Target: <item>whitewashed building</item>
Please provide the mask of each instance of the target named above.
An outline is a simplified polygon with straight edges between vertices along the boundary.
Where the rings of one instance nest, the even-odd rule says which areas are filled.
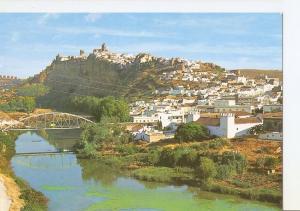
[[[214,117],[216,118],[208,117],[200,117],[196,122],[207,127],[211,135],[214,135],[222,137],[231,138],[243,136],[249,134],[249,130],[253,127],[257,125],[261,125],[263,124],[263,120],[258,117],[241,116],[238,118],[235,117],[235,114],[231,113],[221,113],[220,117]]]

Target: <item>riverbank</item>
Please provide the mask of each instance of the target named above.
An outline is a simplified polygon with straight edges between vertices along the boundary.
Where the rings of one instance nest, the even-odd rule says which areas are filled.
[[[20,198],[21,194],[20,188],[12,178],[2,174],[0,174],[0,183],[2,182],[2,184],[0,184],[0,196],[3,197],[1,202],[1,199],[0,202],[0,210],[18,211],[22,209],[23,208],[25,204],[24,200]],[[2,191],[2,195],[1,193]]]
[[[255,189],[253,187],[252,189],[250,184],[248,184],[241,182],[239,184],[240,187],[229,185],[225,182],[220,180],[207,181],[204,183],[200,180],[195,177],[192,170],[183,168],[175,169],[164,167],[146,167],[131,171],[131,176],[137,179],[145,181],[166,183],[169,184],[183,184],[199,188],[204,191],[231,195],[235,195],[245,199],[256,200],[258,201],[274,203],[280,206],[282,202],[281,192],[262,188]]]
[[[274,203],[280,207],[282,203],[282,164],[281,143],[246,138],[244,139],[229,140],[220,138],[213,138],[202,141],[181,143],[175,140],[162,141],[158,143],[151,144],[131,142],[123,133],[123,138],[119,140],[111,138],[111,142],[99,139],[100,135],[92,135],[99,131],[98,128],[88,128],[83,134],[83,141],[77,146],[78,158],[98,159],[110,166],[116,166],[122,169],[128,170],[130,176],[140,180],[173,184],[187,185],[199,188],[206,191],[234,195],[246,199]]]
[[[7,134],[0,132],[0,177],[2,180],[2,195],[4,196],[4,200],[3,211],[9,207],[9,211],[20,211],[18,210],[27,211],[40,211],[47,210],[47,205],[48,199],[40,192],[36,191],[29,186],[26,182],[15,176],[15,175],[11,167],[10,162],[15,153],[15,141],[16,135],[11,133]]]

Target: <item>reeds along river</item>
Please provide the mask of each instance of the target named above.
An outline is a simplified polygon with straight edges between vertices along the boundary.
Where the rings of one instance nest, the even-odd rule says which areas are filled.
[[[35,189],[42,192],[49,200],[49,211],[110,210],[161,211],[161,210],[170,211],[199,211],[214,210],[218,211],[235,210],[245,211],[260,210],[280,210],[279,208],[268,204],[245,200],[231,196],[223,195],[200,191],[198,188],[193,188],[186,186],[175,186],[155,183],[153,182],[143,182],[126,176],[119,171],[103,164],[99,161],[77,159],[75,154],[63,154],[65,153],[51,154],[24,155],[16,155],[12,160],[12,165],[16,175],[26,180]],[[18,136],[16,143],[16,153],[29,152],[47,152],[56,151],[60,149],[69,149],[78,139],[79,135],[79,131],[63,131],[50,131],[46,133],[26,132]]]

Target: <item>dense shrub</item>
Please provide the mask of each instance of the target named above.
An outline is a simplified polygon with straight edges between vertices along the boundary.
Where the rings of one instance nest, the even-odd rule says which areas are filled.
[[[232,166],[228,165],[220,164],[222,165],[218,165],[217,168],[217,173],[216,178],[221,179],[227,179],[231,177],[235,172]]]
[[[116,146],[116,150],[120,153],[124,155],[128,155],[140,152],[140,151],[139,147],[133,144],[128,144],[126,145],[120,144]]]
[[[237,172],[235,173],[241,174],[246,170],[247,166],[248,165],[247,160],[244,156],[239,153],[233,152],[225,152],[221,155],[220,159],[220,163],[223,164],[231,166]]]
[[[229,144],[229,141],[227,139],[221,138],[217,138],[213,139],[213,140],[209,142],[209,148],[214,149],[219,149]]]
[[[147,160],[148,164],[153,165],[154,165],[158,164],[160,160],[161,152],[158,150],[151,150],[148,154]]]
[[[122,99],[115,99],[115,98],[110,96],[110,97],[101,98],[90,96],[87,96],[83,97],[75,97],[71,99],[71,104],[76,111],[84,112],[93,115],[97,119],[95,120],[100,121],[104,118],[115,118],[119,121],[124,122],[129,120],[129,107],[126,101]]]
[[[266,156],[268,157],[261,157],[257,158],[256,163],[255,163],[257,168],[266,169],[264,168],[271,169],[272,169],[276,167],[276,166],[279,162],[280,161],[276,158],[271,156]]]
[[[165,148],[161,151],[158,164],[162,166],[170,167],[174,167],[176,165],[174,157],[174,150],[170,148]]]
[[[25,84],[21,86],[21,87],[17,89],[17,93],[19,96],[23,96],[38,97],[42,96],[48,93],[49,92],[49,88],[40,83],[35,83],[31,84]]]
[[[205,181],[207,181],[212,178],[216,176],[217,172],[215,165],[215,163],[210,159],[205,157],[201,157],[199,163],[199,165],[196,170],[196,173],[198,177]]]
[[[199,141],[207,139],[209,136],[209,132],[207,128],[206,127],[196,123],[192,122],[189,123],[180,125],[177,130],[175,135],[175,139],[181,142],[195,141]]]
[[[17,97],[8,102],[9,103],[0,104],[0,110],[7,111],[16,111],[27,112],[31,112],[35,109],[36,105],[36,101],[34,97],[24,96],[26,97]]]

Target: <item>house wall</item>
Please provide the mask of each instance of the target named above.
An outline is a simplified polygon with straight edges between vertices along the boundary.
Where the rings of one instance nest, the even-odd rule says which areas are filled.
[[[236,106],[220,107],[216,107],[214,108],[214,112],[227,112],[240,111],[244,111],[250,113],[252,112],[251,106],[244,105],[246,106]]]
[[[259,139],[275,140],[277,140],[282,141],[283,139],[283,134],[278,132],[269,132],[271,133],[267,133],[261,134],[259,135]]]
[[[140,116],[134,116],[133,118],[133,122],[136,123],[150,123],[157,122],[158,120],[158,118],[156,117]]]
[[[253,127],[257,125],[261,125],[263,123],[249,123],[245,124],[235,124],[235,128],[233,129],[235,129],[234,133],[235,131],[235,135],[236,137],[243,136],[249,134],[249,130]]]
[[[226,135],[226,130],[225,132],[224,128],[221,128],[217,126],[207,126],[208,129],[211,135],[217,135],[215,136],[225,137]]]
[[[222,137],[231,138],[242,136],[249,134],[249,130],[254,126],[263,124],[261,123],[253,123],[239,124],[235,124],[235,118],[233,114],[221,114],[224,116],[221,116],[220,121],[220,126],[207,126],[208,130],[209,130],[210,134]]]
[[[154,134],[147,134],[146,133],[145,138],[144,140],[151,143],[153,142],[157,142],[161,140],[166,138],[167,137],[163,134],[159,134],[161,133],[157,134],[156,133]]]

